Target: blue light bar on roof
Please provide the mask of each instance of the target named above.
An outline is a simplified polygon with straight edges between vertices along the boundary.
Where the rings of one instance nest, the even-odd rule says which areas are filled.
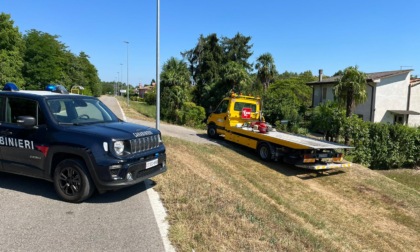
[[[11,82],[8,82],[8,84],[7,82],[3,88],[3,91],[19,91],[19,88],[16,86],[17,85]]]
[[[69,93],[64,86],[61,85],[49,84],[46,86],[46,90],[49,91],[63,94],[67,94]]]

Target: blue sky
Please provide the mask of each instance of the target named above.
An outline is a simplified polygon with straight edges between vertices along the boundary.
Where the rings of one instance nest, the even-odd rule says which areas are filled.
[[[251,64],[260,55],[268,52],[272,54],[279,72],[290,71],[299,73],[309,69],[316,76],[319,69],[323,69],[325,75],[332,75],[336,72],[349,66],[358,65],[360,70],[368,73],[404,69],[414,69],[413,74],[420,76],[420,21],[417,13],[420,8],[420,1],[412,0],[390,1],[391,0],[351,1],[323,0],[317,1],[243,0],[160,0],[160,66],[171,57],[181,58],[180,52],[191,49],[196,45],[200,34],[207,35],[215,33],[220,37],[232,37],[237,33],[252,37],[251,41],[253,54],[250,59]],[[59,40],[66,45],[71,52],[78,54],[82,51],[89,55],[91,63],[95,65],[102,81],[127,80],[127,45],[122,41],[129,41],[128,48],[129,84],[150,83],[156,76],[156,0],[120,0],[116,1],[98,0],[0,0],[0,11],[10,14],[15,26],[23,33],[32,29],[60,36]]]

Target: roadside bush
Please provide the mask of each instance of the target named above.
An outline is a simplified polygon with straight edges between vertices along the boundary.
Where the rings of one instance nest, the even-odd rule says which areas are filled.
[[[370,166],[372,159],[371,150],[370,148],[369,123],[365,122],[361,119],[354,115],[353,116],[344,120],[344,128],[347,128],[350,133],[350,136],[352,140],[352,146],[356,148],[351,151],[351,155],[354,156],[353,161],[354,162],[369,166]]]
[[[145,93],[144,97],[144,101],[149,105],[156,105],[156,94],[155,89],[152,89],[152,90],[146,93]]]
[[[203,120],[206,116],[205,114],[205,110],[203,107],[199,106],[192,102],[186,102],[182,105],[181,109],[176,111],[178,120],[180,121],[176,122],[181,125],[184,125],[192,127],[198,127],[202,126],[203,122]]]
[[[328,101],[321,104],[314,109],[310,119],[311,123],[311,127],[313,131],[322,132],[324,135],[324,139],[330,141],[335,141],[337,142],[340,135],[341,129],[342,131],[343,124],[346,120],[345,114],[345,110],[340,107],[336,102]]]
[[[418,136],[418,130],[408,127],[401,125],[392,125],[389,130],[390,136],[389,147],[390,153],[389,157],[388,162],[391,167],[400,167],[410,165],[415,165],[418,157],[418,144],[416,147],[416,133]]]
[[[139,100],[139,96],[136,94],[132,94],[134,95],[130,95],[129,98],[131,101],[138,101]]]
[[[420,164],[420,130],[403,125],[393,125],[377,123],[364,122],[355,116],[346,120],[345,126],[349,131],[352,143],[355,148],[351,151],[351,155],[354,156],[353,161],[367,166],[373,169],[384,169],[404,167],[413,167]]]

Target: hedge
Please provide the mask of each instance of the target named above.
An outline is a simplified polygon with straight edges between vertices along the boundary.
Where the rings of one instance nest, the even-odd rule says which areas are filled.
[[[346,120],[345,127],[348,127],[352,141],[351,145],[355,147],[350,153],[354,156],[353,161],[367,166],[373,169],[386,169],[404,167],[414,167],[420,165],[420,129],[398,124],[394,125],[378,123],[365,122],[355,116]]]

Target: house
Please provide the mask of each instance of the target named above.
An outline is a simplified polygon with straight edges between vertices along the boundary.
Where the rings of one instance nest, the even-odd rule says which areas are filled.
[[[139,97],[144,98],[144,95],[148,92],[153,88],[154,88],[155,84],[155,82],[151,82],[153,83],[150,85],[145,85],[143,86],[139,85],[138,91]]]
[[[412,70],[398,70],[394,71],[389,71],[372,73],[368,73],[366,79],[367,83],[366,87],[367,95],[367,101],[356,106],[354,113],[358,115],[366,121],[386,123],[400,123],[412,126],[420,126],[420,79],[416,78],[410,78]],[[330,100],[335,100],[333,88],[339,81],[342,76],[336,76],[323,79],[323,70],[319,70],[319,80],[314,82],[310,82],[306,84],[313,87],[312,106],[314,107],[323,102]]]

